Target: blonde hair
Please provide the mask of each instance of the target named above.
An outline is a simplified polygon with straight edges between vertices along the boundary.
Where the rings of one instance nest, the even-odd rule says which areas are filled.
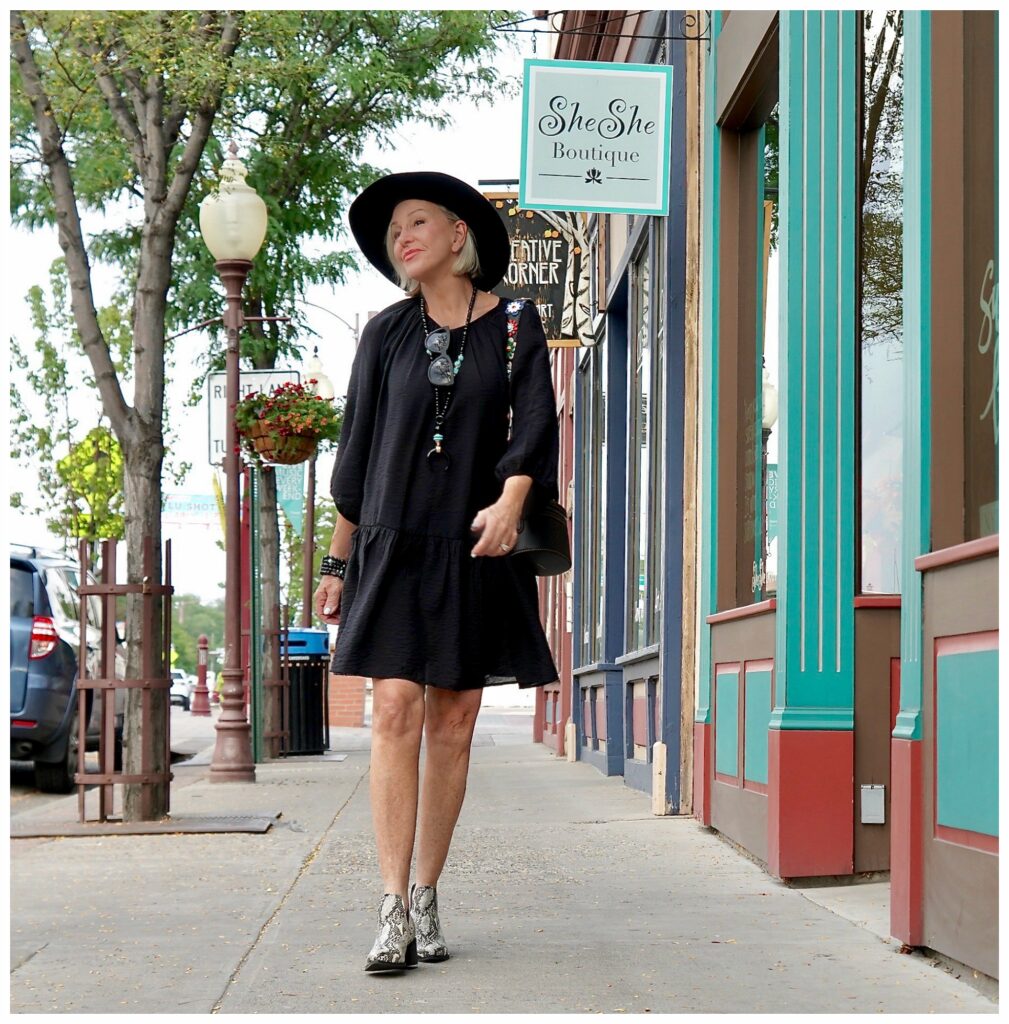
[[[466,239],[452,267],[452,272],[459,276],[468,276],[471,280],[481,274],[481,267],[474,235],[472,229],[467,225]],[[420,283],[409,277],[405,270],[397,262],[394,256],[394,242],[392,236],[392,225],[390,224],[386,234],[386,252],[390,263],[396,272],[399,286],[411,296],[416,296],[420,291]],[[439,204],[434,204],[454,224],[462,219],[445,207]]]

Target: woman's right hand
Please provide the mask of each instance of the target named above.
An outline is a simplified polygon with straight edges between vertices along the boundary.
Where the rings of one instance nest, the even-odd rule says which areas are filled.
[[[340,624],[340,611],[344,581],[338,577],[329,575],[321,576],[320,583],[314,595],[313,603],[316,614],[325,622],[329,624]]]

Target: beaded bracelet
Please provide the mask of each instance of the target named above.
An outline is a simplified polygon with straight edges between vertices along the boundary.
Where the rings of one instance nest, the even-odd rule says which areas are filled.
[[[347,561],[326,554],[322,559],[320,569],[320,575],[325,576],[334,576],[341,579],[344,579],[347,566]]]

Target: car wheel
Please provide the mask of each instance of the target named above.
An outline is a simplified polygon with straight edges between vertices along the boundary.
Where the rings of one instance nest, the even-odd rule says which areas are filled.
[[[115,736],[114,745],[114,771],[119,772],[123,771],[123,738],[121,732],[117,732]]]
[[[74,776],[78,769],[79,760],[78,707],[76,695],[73,696],[73,706],[64,754],[60,761],[53,763],[35,761],[35,777],[36,787],[43,792],[56,793],[70,793],[74,787]]]
[[[184,711],[188,712],[190,709],[190,701],[188,697],[184,697],[182,703],[182,707]]]

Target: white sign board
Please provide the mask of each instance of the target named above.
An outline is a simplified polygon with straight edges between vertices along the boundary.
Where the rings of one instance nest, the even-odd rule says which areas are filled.
[[[219,465],[223,463],[226,451],[225,441],[227,424],[226,373],[219,372],[208,375],[209,462],[213,465]],[[300,383],[300,372],[292,370],[244,370],[240,372],[239,400],[253,393],[267,391],[283,383]]]
[[[668,213],[673,70],[670,66],[526,59],[523,92],[523,125],[519,207],[525,210],[576,211],[664,216]]]

